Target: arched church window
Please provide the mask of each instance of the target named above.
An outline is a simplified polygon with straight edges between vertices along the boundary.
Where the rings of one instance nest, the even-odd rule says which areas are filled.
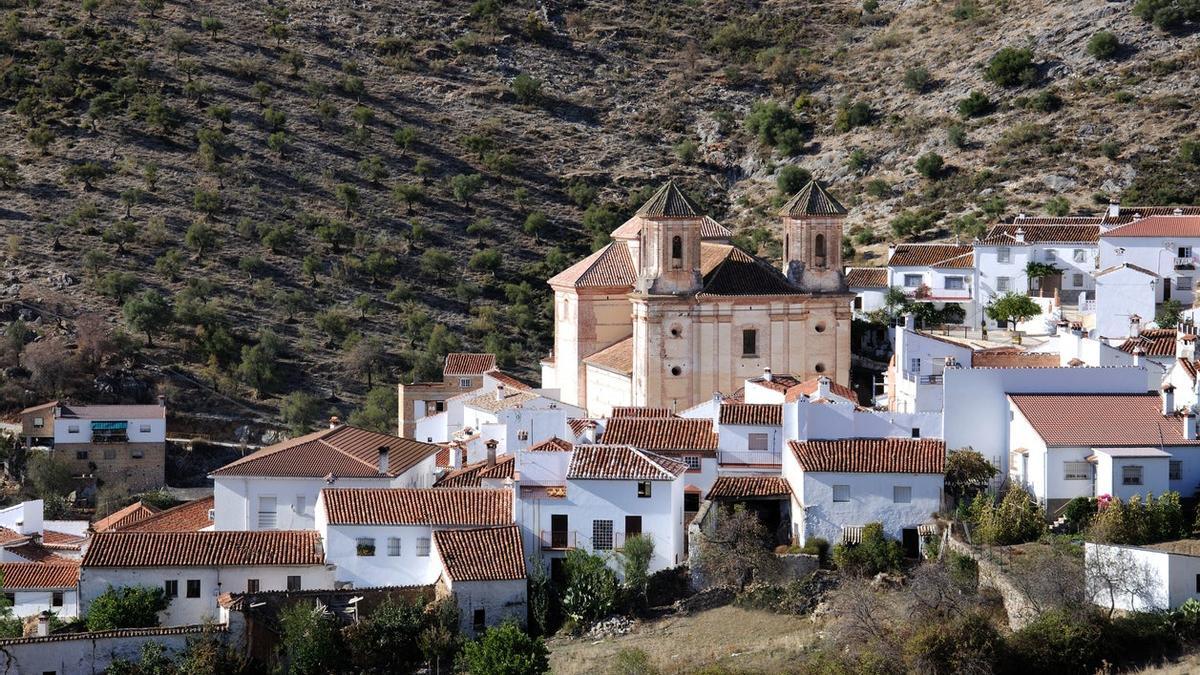
[[[817,264],[821,266],[825,266],[826,252],[826,242],[824,234],[816,234],[814,242],[814,252]]]
[[[679,236],[673,236],[672,241],[671,254],[673,267],[681,267],[683,254],[682,245],[682,238]]]

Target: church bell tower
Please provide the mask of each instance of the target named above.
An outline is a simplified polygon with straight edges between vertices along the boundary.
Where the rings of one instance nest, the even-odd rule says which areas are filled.
[[[701,231],[702,217],[672,181],[667,181],[635,214],[644,220],[639,236],[638,257],[638,279],[636,292],[651,295],[685,295],[697,292],[701,287]]]
[[[779,214],[782,218],[784,234],[784,255],[783,270],[789,280],[806,292],[845,292],[841,254],[844,220],[847,210],[814,178],[784,205]]]

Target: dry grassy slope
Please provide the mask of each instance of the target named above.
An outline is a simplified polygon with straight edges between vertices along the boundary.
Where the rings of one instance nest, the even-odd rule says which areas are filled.
[[[20,161],[23,184],[5,193],[3,229],[19,237],[19,252],[5,265],[22,296],[58,306],[67,315],[93,308],[118,317],[117,304],[96,294],[80,263],[85,251],[103,247],[98,233],[123,216],[120,192],[143,184],[139,167],[155,162],[162,177],[131,214],[137,224],[163,217],[169,235],[161,242],[142,236],[111,264],[138,274],[145,285],[173,294],[185,286],[153,272],[154,259],[182,242],[184,230],[198,217],[191,204],[194,188],[219,189],[225,206],[215,219],[220,245],[183,275],[216,280],[223,310],[240,341],[269,326],[290,342],[288,378],[279,391],[301,388],[355,402],[366,388],[337,361],[338,351],[311,323],[314,312],[348,305],[363,292],[374,297],[380,309],[353,327],[383,339],[390,355],[388,382],[410,367],[402,352],[424,346],[404,331],[407,308],[385,300],[391,284],[373,285],[365,275],[328,276],[346,255],[360,259],[381,248],[397,252],[397,276],[413,285],[416,301],[462,336],[466,348],[480,347],[483,331],[469,331],[468,305],[455,297],[453,282],[425,278],[403,238],[415,221],[431,229],[428,244],[454,256],[453,278],[464,276],[485,289],[482,303],[499,309],[496,330],[517,347],[521,366],[530,369],[548,344],[545,314],[529,329],[509,321],[501,284],[526,280],[541,288],[532,265],[555,243],[574,259],[589,250],[579,209],[562,192],[569,180],[587,179],[609,203],[673,173],[737,227],[768,225],[774,168],[782,161],[798,162],[831,182],[852,209],[851,222],[882,226],[899,209],[929,202],[955,216],[980,199],[956,179],[932,195],[910,167],[919,153],[936,148],[964,177],[990,167],[1001,177],[992,189],[1007,194],[1011,210],[1034,211],[1051,193],[1046,176],[1080,207],[1098,190],[1120,190],[1130,178],[1127,156],[1175,145],[1188,111],[1150,105],[1167,91],[1188,95],[1195,85],[1187,66],[1163,77],[1134,78],[1154,60],[1174,59],[1193,66],[1195,37],[1165,38],[1130,17],[1127,2],[1027,2],[1008,10],[986,3],[985,20],[954,22],[947,2],[881,2],[893,19],[885,26],[860,26],[856,2],[511,3],[497,29],[468,17],[469,3],[417,0],[405,3],[287,2],[289,35],[279,47],[266,33],[269,5],[259,2],[167,3],[149,29],[136,25],[148,12],[134,2],[104,2],[91,18],[75,2],[47,0],[36,10],[17,10],[26,32],[7,65],[49,74],[59,59],[38,59],[38,44],[55,37],[86,61],[74,95],[64,95],[37,114],[58,136],[44,157],[26,140],[27,120],[5,99],[0,149]],[[1003,101],[1015,97],[982,82],[979,67],[1001,45],[1032,43],[1049,79],[1067,98],[1067,108],[1051,116],[1009,109],[970,124],[971,147],[960,152],[946,146],[944,128],[959,97],[976,87]],[[180,127],[163,136],[123,114],[91,126],[85,115],[89,98],[108,88],[130,58],[146,58],[151,66],[142,90],[156,92],[180,112]],[[741,132],[740,119],[753,101],[767,96],[788,102],[807,93],[816,134],[808,154],[774,160]],[[359,239],[345,254],[335,254],[301,226],[297,240],[276,253],[238,233],[238,221],[288,223],[304,213],[341,217],[333,187],[343,182],[356,186],[362,201],[347,220]],[[707,47],[709,34],[731,19],[754,12],[775,28],[774,42],[796,57],[783,76],[760,76],[753,60]],[[1038,118],[1086,152],[1044,156],[1036,148],[1002,151],[995,142],[1006,127]],[[204,112],[214,102],[232,107],[222,179],[203,169],[197,157],[196,130],[217,126]],[[464,267],[477,245],[464,228],[480,216],[494,219],[497,233],[483,244],[501,249],[506,259],[497,281]],[[337,89],[347,62],[355,63],[366,88],[360,103],[374,112],[365,144],[349,139],[355,100]],[[281,159],[265,145],[269,131],[251,87],[256,79],[272,85],[268,105],[286,114],[289,148]],[[831,131],[836,102],[846,97],[871,101],[879,123],[843,135]],[[411,219],[388,196],[392,184],[420,182],[412,173],[417,158],[431,159],[435,170]],[[1088,36],[1109,27],[1136,48],[1123,62],[1097,64],[1083,50]],[[294,324],[254,292],[263,277],[279,288],[302,290],[310,301]],[[44,227],[90,199],[103,215],[63,236],[64,251],[52,251]],[[517,160],[512,175],[489,170],[463,139],[482,132]],[[112,171],[91,193],[62,176],[67,165],[98,160]],[[517,106],[507,84],[523,71],[544,81],[543,105]],[[484,188],[468,208],[457,203],[446,184],[450,175],[484,173]],[[200,372],[184,330],[150,356]],[[322,128],[306,86],[311,80],[327,85],[339,120]],[[939,82],[935,91],[917,96],[899,84],[910,65],[926,65]],[[550,215],[551,229],[541,242],[521,232],[520,224],[535,209]],[[300,263],[308,252],[319,252],[326,270],[318,287],[308,287]],[[861,195],[866,179],[880,176],[894,185],[894,197],[881,201]],[[199,106],[186,96],[188,62],[211,89]],[[699,160],[685,167],[670,148],[688,138],[700,141]],[[394,129],[411,125],[420,130],[412,150],[402,154],[390,138]],[[863,175],[851,174],[844,160],[857,147],[868,152],[875,164]],[[377,154],[390,175],[372,184],[356,167]],[[548,19],[549,36],[533,41],[522,31],[529,13]],[[1098,157],[1094,146],[1111,137],[1126,145],[1117,163]],[[269,268],[253,280],[237,268],[245,255],[260,255]],[[279,59],[291,48],[307,63],[296,78]],[[215,16],[225,24],[214,40],[200,29],[201,16]],[[391,55],[376,48],[386,35],[405,38],[406,47]],[[84,282],[58,291],[46,281],[63,271]],[[193,36],[181,60],[169,49],[171,34]],[[198,408],[228,405],[196,394],[180,398]],[[1116,104],[1110,95],[1118,88],[1137,94],[1134,103]],[[731,112],[734,123],[720,132],[716,117]],[[102,55],[94,47],[107,38],[117,46]],[[518,187],[529,192],[524,204],[514,197]],[[238,76],[249,62],[256,75]]]

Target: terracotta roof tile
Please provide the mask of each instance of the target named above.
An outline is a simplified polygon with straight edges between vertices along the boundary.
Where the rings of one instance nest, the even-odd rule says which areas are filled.
[[[633,368],[633,337],[631,336],[582,359],[583,363],[612,371],[619,374],[628,375],[632,374]]]
[[[17,555],[28,561],[50,564],[68,564],[76,561],[71,558],[62,556],[49,548],[40,544],[36,544],[31,542],[15,546],[9,546],[4,549],[8,552]]]
[[[211,472],[213,476],[323,477],[331,474],[342,477],[381,477],[385,475],[378,472],[379,449],[386,446],[389,450],[387,476],[398,476],[438,451],[439,446],[345,425],[322,430],[269,446]]]
[[[478,526],[505,525],[513,522],[513,493],[507,489],[453,488],[390,488],[386,489],[338,488],[327,488],[321,491],[329,523],[337,525],[411,525]]]
[[[63,550],[80,550],[87,538],[83,536],[51,530],[43,530],[41,538],[41,543],[48,548]]]
[[[819,181],[811,180],[783,206],[779,213],[780,217],[801,218],[808,216],[844,215],[848,212],[835,198],[831,196]]]
[[[496,369],[496,360],[495,355],[488,353],[449,353],[446,357],[443,370],[443,376],[472,375],[480,375]]]
[[[1130,269],[1151,277],[1158,278],[1158,274],[1141,266],[1129,263],[1121,263],[1121,264],[1110,266],[1096,273],[1095,276],[1100,277],[1124,269]]]
[[[967,259],[973,252],[972,245],[922,244],[901,244],[896,246],[888,262],[888,267],[973,267],[973,259]]]
[[[777,404],[725,403],[719,406],[719,424],[724,425],[782,426],[782,406]]]
[[[1186,440],[1182,435],[1182,423],[1177,415],[1162,416],[1160,396],[1155,394],[1014,394],[1009,396],[1017,408],[1048,446],[1075,446],[1094,447],[1119,446],[1200,445],[1200,440]]]
[[[670,408],[666,407],[632,406],[614,406],[609,418],[624,417],[647,418],[657,418],[674,417],[676,416]]]
[[[570,462],[567,475],[568,480],[602,479],[607,480],[638,480],[671,481],[684,474],[687,470],[686,464],[672,459],[627,446],[609,445],[577,445]]]
[[[1112,229],[1101,235],[1106,238],[1137,237],[1200,237],[1200,215],[1152,215]]]
[[[524,391],[531,391],[537,388],[534,386],[500,370],[492,370],[483,374],[508,388]]]
[[[158,509],[138,501],[94,522],[92,526],[94,532],[114,531],[122,529],[158,513]]]
[[[631,288],[636,280],[636,271],[627,245],[621,241],[614,241],[548,280],[550,286],[589,287],[604,287]]]
[[[1040,353],[1013,351],[978,351],[972,354],[971,368],[1056,368],[1061,366],[1060,354],[1056,353]]]
[[[1176,356],[1176,347],[1177,333],[1175,329],[1165,329],[1158,328],[1142,330],[1139,337],[1128,339],[1120,345],[1119,350],[1131,354],[1137,346],[1142,346],[1144,356]]]
[[[502,479],[515,477],[515,457],[511,455],[501,455],[492,467],[487,467],[487,460],[481,460],[445,474],[437,480],[434,487],[439,488],[462,487],[481,487],[483,479]]]
[[[588,429],[597,427],[598,423],[594,420],[585,418],[568,418],[567,422],[570,429],[577,437],[583,434]]]
[[[181,532],[198,531],[212,525],[213,521],[209,516],[209,512],[214,509],[214,498],[209,496],[172,507],[123,529],[129,532]]]
[[[880,267],[873,268],[848,268],[846,275],[846,282],[848,287],[853,288],[888,288],[888,280],[887,269]]]
[[[714,454],[718,444],[718,436],[713,430],[712,419],[688,419],[676,417],[657,418],[617,417],[608,421],[601,439],[605,445],[627,445],[643,450],[657,451],[704,450]]]
[[[453,582],[483,581],[522,580],[526,578],[526,568],[521,537],[518,526],[513,525],[504,527],[434,531],[433,535],[438,553],[447,575]]]
[[[4,591],[47,589],[64,589],[73,588],[78,585],[79,563],[63,563],[47,564],[31,562],[9,562],[0,564]]]
[[[527,452],[547,452],[572,451],[574,447],[573,443],[557,437],[552,437],[528,448]]]
[[[1030,220],[1018,220],[1015,224],[993,226],[978,243],[996,245],[1018,245],[1016,234],[1018,229],[1024,230],[1024,244],[1047,243],[1078,244],[1092,246],[1097,244],[1100,234],[1099,222],[1101,218],[1075,218],[1041,219],[1036,220],[1073,221],[1064,223],[1044,224]]]
[[[769,380],[763,376],[752,378],[747,381],[768,389],[781,393],[785,393],[792,388],[802,384],[800,380],[794,376],[789,374],[780,374],[772,373]],[[815,385],[816,380],[812,380]]]
[[[801,396],[812,398],[818,393],[821,378],[817,377],[800,382],[787,388],[785,398],[786,402],[793,402]],[[851,388],[831,380],[829,385],[830,393],[858,405],[858,396]]]
[[[150,532],[109,532],[96,534],[83,558],[82,567],[188,567],[286,565],[322,565],[324,561],[320,535],[315,531],[296,531],[272,530],[264,531]]]
[[[702,243],[701,259],[702,287],[698,296],[785,295],[796,295],[803,293],[795,286],[776,268],[764,261],[732,245],[709,243]]]
[[[64,633],[53,633],[49,635],[17,638],[0,638],[0,648],[16,645],[37,644],[78,641],[94,644],[96,640],[118,638],[130,638],[154,636],[223,633],[228,633],[228,627],[223,624],[214,624],[210,622],[196,625],[165,627],[113,629],[114,630]]]
[[[647,202],[640,207],[636,213],[641,216],[651,218],[698,218],[698,213],[691,203],[678,188],[673,180],[669,180],[651,196]]]
[[[1194,381],[1197,379],[1197,373],[1200,369],[1200,365],[1196,360],[1185,358],[1180,358],[1178,361],[1190,378]]]
[[[730,230],[709,216],[702,216],[700,226],[700,235],[702,240],[728,240],[733,236]],[[635,215],[612,232],[610,236],[614,239],[633,240],[637,239],[647,219]]]
[[[0,526],[0,546],[6,546],[18,543],[19,542],[27,541],[29,537],[7,527]]]
[[[750,497],[770,497],[788,495],[792,493],[787,481],[780,476],[718,476],[714,482],[708,494],[707,499],[732,499]]]
[[[1200,215],[1200,206],[1120,206],[1121,216],[1133,218],[1138,217],[1179,215]]]
[[[539,398],[539,395],[528,391],[512,390],[506,387],[501,394],[499,390],[484,393],[464,401],[464,405],[490,412],[497,412],[511,408],[517,408]]]
[[[814,472],[881,473],[912,473],[935,474],[943,473],[946,455],[945,442],[935,439],[884,438],[849,438],[835,440],[789,441],[789,446],[802,470]]]

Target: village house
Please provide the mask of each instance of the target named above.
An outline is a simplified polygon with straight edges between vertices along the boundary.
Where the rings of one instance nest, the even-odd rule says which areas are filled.
[[[1137,546],[1085,542],[1085,588],[1091,602],[1106,609],[1134,612],[1163,612],[1176,609],[1189,600],[1200,600],[1200,546],[1196,540],[1180,540]]]
[[[399,414],[398,425],[399,435],[406,438],[415,438],[417,420],[445,411],[446,400],[462,393],[476,390],[482,387],[484,374],[497,370],[495,355],[483,353],[456,353],[447,354],[443,367],[443,378],[441,382],[422,382],[398,385]]]
[[[21,436],[27,449],[41,448],[53,458],[66,464],[75,476],[94,476],[99,480],[123,485],[134,493],[165,485],[166,429],[166,401],[160,397],[159,403],[150,405],[75,405],[60,401],[53,401],[21,410]]]
[[[519,528],[513,525],[503,527],[441,530],[433,532],[434,550],[441,572],[437,582],[439,591],[453,596],[459,608],[460,629],[465,636],[476,637],[488,628],[510,620],[524,627],[528,615],[527,596],[528,581],[525,556]]]
[[[1020,215],[1010,224],[993,226],[984,236],[973,244],[978,275],[981,302],[1008,292],[1052,297],[1057,293],[1064,303],[1077,304],[1081,296],[1085,297],[1095,290],[1095,275],[1098,270],[1098,240],[1104,216],[1032,217]],[[1028,275],[1029,263],[1038,263],[1059,271],[1042,277]]]
[[[888,269],[881,267],[846,267],[846,281],[848,291],[854,295],[852,306],[855,318],[865,319],[870,312],[884,308],[886,304],[886,297],[890,287]]]
[[[14,616],[21,618],[35,616],[48,610],[63,620],[79,617],[79,594],[78,589],[79,565],[77,561],[48,563],[30,562],[0,562],[0,573],[2,580],[2,591]]]
[[[900,288],[908,299],[932,303],[940,310],[951,304],[961,307],[964,319],[960,322],[969,325],[978,325],[979,307],[978,289],[972,245],[963,244],[894,244],[889,246],[887,264],[888,286]]]
[[[391,487],[431,487],[435,474],[435,461],[439,446],[401,438],[341,424],[334,418],[328,428],[268,446],[211,472],[214,483],[214,507],[213,528],[218,530],[302,530],[314,528],[314,508],[319,492],[328,487],[386,488]]]

